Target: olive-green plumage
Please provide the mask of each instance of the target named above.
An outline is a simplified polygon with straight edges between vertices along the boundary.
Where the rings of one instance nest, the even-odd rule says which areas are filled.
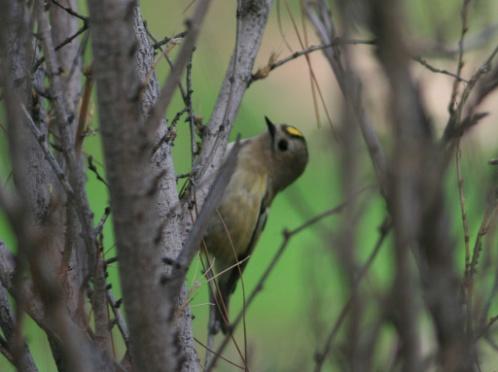
[[[219,327],[226,333],[228,318],[229,297],[235,289],[238,280],[266,222],[268,208],[276,195],[300,176],[303,172],[308,161],[308,153],[305,138],[298,129],[285,125],[275,125],[266,117],[268,131],[260,135],[243,141],[237,159],[237,163],[219,207],[216,212],[210,219],[204,241],[210,253],[214,256],[216,273],[220,273],[217,283],[219,290],[216,294],[217,310],[217,324],[212,331],[216,332]]]

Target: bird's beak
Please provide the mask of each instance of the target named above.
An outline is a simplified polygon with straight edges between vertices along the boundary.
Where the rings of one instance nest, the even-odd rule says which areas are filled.
[[[276,127],[267,116],[265,116],[265,120],[268,128],[268,130],[272,139],[274,139],[276,131]]]

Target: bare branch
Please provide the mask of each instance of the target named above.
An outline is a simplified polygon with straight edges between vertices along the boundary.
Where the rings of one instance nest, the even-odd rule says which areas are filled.
[[[418,315],[414,298],[417,291],[412,268],[408,259],[409,247],[416,247],[425,304],[432,318],[437,335],[441,367],[458,371],[472,371],[474,363],[474,349],[466,336],[465,317],[460,300],[461,290],[452,257],[454,250],[443,193],[444,162],[440,160],[439,147],[434,139],[430,122],[418,90],[411,76],[408,66],[410,52],[403,36],[403,21],[402,10],[395,1],[374,1],[369,4],[372,22],[371,26],[378,40],[378,57],[390,85],[391,120],[396,142],[394,154],[392,176],[393,188],[392,193],[387,200],[395,232],[395,244],[396,274],[393,285],[393,295],[397,302],[396,324],[401,339],[403,368],[407,371],[419,371],[421,366]]]
[[[344,103],[349,106],[349,111],[353,113],[357,124],[362,132],[363,138],[367,146],[382,193],[386,194],[386,187],[387,167],[385,155],[371,120],[365,111],[362,100],[361,91],[361,85],[358,79],[350,68],[346,68],[342,62],[340,56],[340,49],[337,45],[323,50],[324,55],[327,59],[333,71],[342,93],[344,97]],[[330,45],[336,34],[331,23],[329,10],[324,2],[320,2],[320,5],[311,2],[306,2],[305,8],[308,18],[314,27],[317,34],[323,44]]]
[[[163,254],[169,257],[176,257],[182,249],[182,230],[180,213],[176,213],[180,204],[176,184],[177,179],[172,157],[172,142],[167,145],[157,148],[152,157],[152,165],[158,172],[162,172],[163,176],[159,186],[159,203],[158,208],[161,220],[166,222],[162,224]],[[149,81],[143,93],[142,98],[142,112],[144,116],[154,104],[159,94],[159,85],[152,69],[154,64],[154,51],[149,41],[149,34],[143,21],[138,7],[136,6],[134,16],[134,29],[139,41],[139,51],[137,55],[138,69],[141,81]],[[179,364],[177,367],[185,371],[193,372],[199,370],[199,364],[192,332],[192,315],[188,304],[182,306],[181,316],[176,319],[175,329],[170,330],[175,333],[176,341],[181,351],[175,355]],[[174,134],[167,129],[164,119],[163,124],[158,127],[156,143],[158,139],[167,137],[168,133]],[[175,304],[184,304],[187,291],[185,285],[180,294],[178,301],[174,300]],[[172,121],[170,128],[174,125]]]
[[[437,68],[430,64],[427,60],[420,56],[414,56],[413,59],[420,64],[432,72],[441,74],[449,76],[460,82],[468,83],[469,81],[461,77],[461,76],[451,72],[445,69],[441,69]]]
[[[471,105],[468,109],[468,116],[462,120],[462,113],[472,92],[476,85],[483,76],[490,72],[492,63],[498,52],[498,46],[496,46],[485,61],[483,63],[474,73],[469,80],[462,93],[458,102],[451,104],[453,108],[450,112],[450,116],[446,125],[442,139],[443,143],[448,143],[452,140],[459,137],[458,134],[465,132],[460,130],[463,123],[469,121],[474,115],[475,110],[482,101],[496,86],[485,89]]]
[[[466,34],[468,30],[468,24],[467,26],[468,19],[468,15],[469,5],[472,0],[463,0],[462,6],[460,14],[461,18],[461,29],[460,36],[458,44],[458,54],[457,69],[456,74],[458,78],[460,78],[464,64],[463,58],[464,52],[464,39]],[[456,103],[460,81],[461,80],[457,79],[453,83],[451,97],[448,109],[451,115],[456,108]]]
[[[81,35],[86,31],[88,30],[88,25],[86,22],[84,25],[73,34],[64,40],[53,49],[56,51],[58,51],[64,47],[69,44]],[[45,57],[41,57],[34,65],[33,67],[33,71],[37,71],[40,66],[45,62]]]
[[[235,118],[250,79],[255,59],[259,48],[270,10],[272,0],[240,0],[237,12],[237,28],[236,43],[220,92],[203,139],[201,152],[193,168],[196,173],[196,181],[206,178],[210,179],[212,175],[221,164],[225,151],[228,136],[233,126]],[[199,194],[197,198],[198,202],[202,202],[202,198]]]
[[[75,115],[71,112],[74,108],[73,104],[68,103],[69,97],[65,95],[69,90],[59,74],[60,70],[60,65],[54,49],[48,13],[41,2],[37,2],[37,19],[49,76],[50,86],[63,155],[66,161],[70,183],[74,191],[74,195],[69,195],[69,202],[72,206],[81,226],[83,241],[85,245],[89,274],[94,282],[94,287],[92,304],[95,314],[107,314],[107,309],[105,288],[106,284],[103,276],[102,265],[97,246],[92,222],[93,214],[90,209],[85,186],[86,178],[81,158],[76,155],[75,144],[75,138],[73,129],[75,125]],[[100,339],[101,346],[110,354],[110,333],[107,326],[101,329]]]
[[[462,223],[464,235],[465,259],[464,267],[465,275],[467,275],[467,270],[469,269],[470,265],[471,256],[469,243],[470,241],[469,228],[469,224],[466,211],[465,202],[464,179],[462,174],[461,163],[461,152],[460,143],[458,140],[457,145],[455,163],[457,174],[457,184],[459,193],[459,197]]]

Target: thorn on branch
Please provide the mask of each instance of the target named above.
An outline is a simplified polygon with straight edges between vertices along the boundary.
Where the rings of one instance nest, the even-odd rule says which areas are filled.
[[[111,211],[110,207],[106,207],[104,211],[104,213],[95,229],[95,235],[96,237],[102,234],[103,228],[111,212]]]
[[[118,261],[117,256],[113,257],[112,257],[106,260],[105,261],[105,265],[110,265]]]
[[[162,260],[162,262],[166,265],[170,266],[175,269],[178,270],[188,271],[186,270],[189,269],[174,259],[167,257],[163,257]]]
[[[118,309],[122,304],[122,298],[121,298],[117,300],[111,305],[116,309]]]
[[[109,187],[108,183],[106,181],[100,174],[93,161],[93,156],[89,155],[87,159],[88,165],[88,169],[94,173],[97,179],[98,180],[103,183],[106,187]]]
[[[154,147],[152,151],[153,156],[164,143],[172,143],[176,138],[176,127],[178,122],[182,116],[186,113],[188,113],[188,107],[184,107],[181,111],[177,112],[173,119],[172,119],[171,123],[166,132],[156,145]]]

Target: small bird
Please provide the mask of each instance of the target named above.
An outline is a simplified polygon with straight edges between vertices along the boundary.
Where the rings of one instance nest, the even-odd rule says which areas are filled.
[[[265,116],[268,131],[255,137],[242,141],[235,169],[228,183],[225,193],[219,206],[209,221],[204,238],[206,248],[214,258],[214,265],[217,276],[217,288],[215,295],[217,309],[215,326],[210,330],[216,334],[220,328],[226,335],[228,328],[228,317],[229,297],[234,291],[239,278],[247,263],[267,220],[268,210],[275,196],[296,180],[304,171],[308,161],[308,153],[306,141],[301,131],[294,127],[284,124],[275,125]]]

